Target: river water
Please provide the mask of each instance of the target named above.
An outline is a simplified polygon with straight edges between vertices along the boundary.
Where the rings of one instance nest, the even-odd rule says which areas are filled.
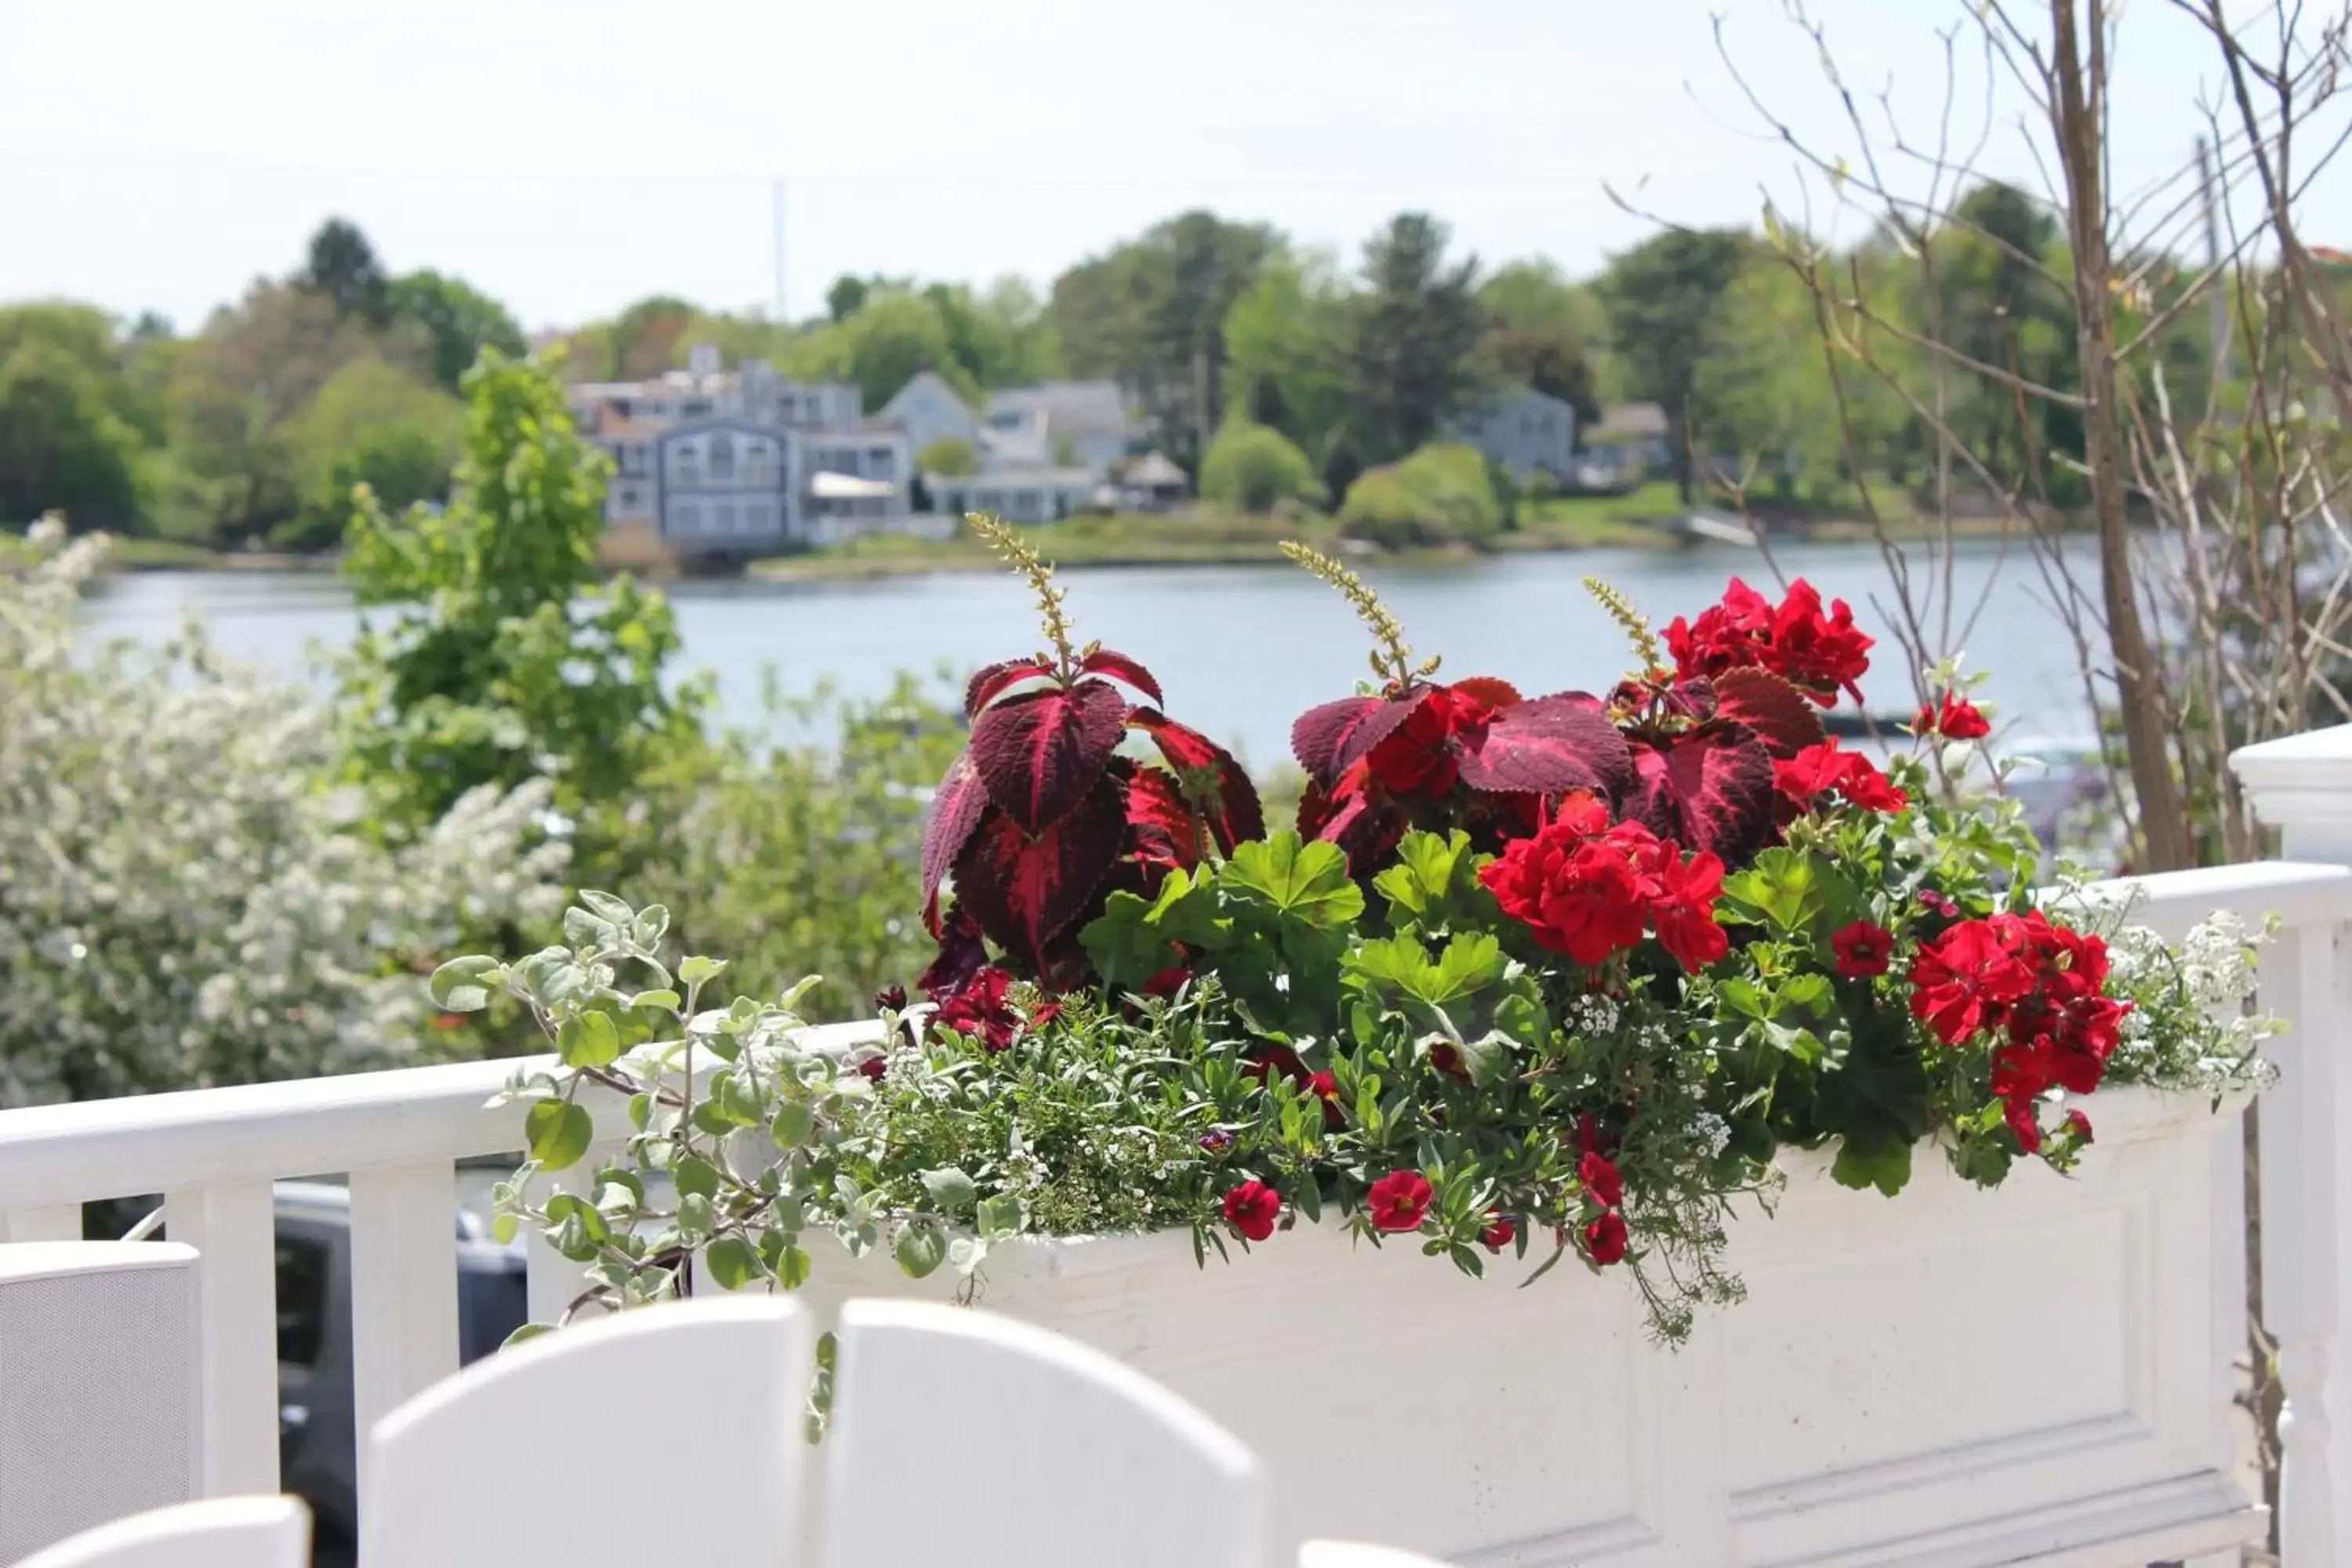
[[[1366,670],[1367,639],[1341,598],[1293,567],[1270,566],[1077,569],[1063,574],[1077,631],[1142,660],[1162,682],[1171,712],[1234,747],[1255,769],[1286,757],[1289,722],[1304,708],[1347,693]],[[762,669],[772,667],[785,690],[804,691],[827,679],[849,695],[882,692],[897,671],[965,673],[981,663],[1031,651],[1038,636],[1025,590],[1008,576],[948,574],[854,583],[692,582],[674,585],[688,666],[716,672],[723,714],[734,723],[760,723]],[[1685,551],[1601,551],[1506,556],[1431,567],[1371,569],[1370,575],[1421,653],[1443,653],[1447,676],[1499,675],[1528,692],[1605,688],[1632,660],[1622,635],[1580,585],[1591,574],[1627,593],[1657,624],[1705,608],[1734,574],[1772,592],[1771,572],[1755,552],[1710,546]],[[320,652],[349,643],[358,615],[335,577],[319,573],[156,573],[115,574],[94,589],[86,610],[92,634],[162,637],[193,613],[233,658],[291,677],[315,670]],[[2042,574],[2021,548],[1965,542],[1953,564],[1954,629],[1947,642],[1936,612],[1935,646],[1993,673],[1986,689],[2006,731],[2046,737],[2079,737],[2088,725],[2073,647],[2051,605]],[[1887,564],[1872,545],[1806,545],[1778,548],[1780,568],[1853,604],[1859,622],[1882,639],[1864,692],[1873,709],[1907,709],[1913,700],[1906,658],[1888,632],[1895,606]]]

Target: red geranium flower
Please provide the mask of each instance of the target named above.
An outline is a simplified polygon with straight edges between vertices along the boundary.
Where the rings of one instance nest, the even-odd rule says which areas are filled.
[[[2094,1142],[2092,1125],[2085,1114],[2078,1109],[2067,1111],[2064,1121],[2064,1126],[2080,1145],[2089,1145]]]
[[[1481,1241],[1490,1251],[1498,1254],[1512,1244],[1516,1238],[1516,1222],[1510,1215],[1496,1216],[1481,1233]]]
[[[1580,1158],[1579,1179],[1585,1193],[1605,1208],[1613,1209],[1622,1205],[1623,1194],[1622,1173],[1614,1163],[1595,1151],[1588,1151]]]
[[[1894,938],[1885,929],[1865,920],[1849,924],[1833,934],[1832,942],[1839,974],[1848,978],[1867,978],[1884,974],[1889,967]]]
[[[1622,1261],[1627,1249],[1627,1229],[1621,1215],[1613,1209],[1605,1213],[1584,1227],[1583,1234],[1588,1256],[1595,1265],[1605,1267]]]
[[[1948,1045],[1958,1046],[1987,1026],[1989,1010],[1997,1023],[2000,1007],[2026,994],[2033,984],[2027,967],[2002,946],[1987,921],[1969,921],[1957,925],[1921,950],[1911,969],[1911,1010]]]
[[[1990,733],[1990,724],[1977,705],[1959,693],[1947,689],[1934,705],[1922,705],[1913,721],[1913,730],[1921,735],[1937,734],[1949,740],[1965,741],[1983,738]]]
[[[1896,812],[1907,805],[1907,794],[1890,783],[1866,756],[1844,751],[1834,738],[1801,751],[1794,757],[1775,761],[1775,784],[1785,804],[1797,815],[1819,809],[1824,796],[1833,794],[1857,808],[1879,812]]]
[[[1280,1215],[1281,1198],[1276,1191],[1257,1179],[1248,1180],[1229,1190],[1223,1198],[1223,1215],[1247,1241],[1263,1242],[1271,1237]]]
[[[2030,1100],[2011,1100],[2004,1106],[2004,1119],[2018,1142],[2021,1154],[2032,1155],[2039,1152],[2044,1140],[2035,1114],[2035,1102]]]
[[[1367,1195],[1367,1206],[1375,1227],[1385,1232],[1408,1232],[1419,1229],[1433,1194],[1431,1183],[1417,1170],[1404,1169],[1391,1172],[1372,1184]]]
[[[1685,862],[1678,847],[1634,822],[1610,823],[1607,809],[1597,798],[1580,792],[1567,795],[1534,837],[1513,840],[1479,875],[1506,912],[1528,927],[1540,945],[1589,967],[1639,945],[1654,920],[1659,941],[1685,968],[1695,972],[1724,955],[1729,942],[1712,915],[1725,869],[1719,858],[1705,852]]]
[[[1873,639],[1855,627],[1851,608],[1843,600],[1832,600],[1825,615],[1820,593],[1802,578],[1791,583],[1785,600],[1777,607],[1739,579],[1733,578],[1720,604],[1704,612],[1691,624],[1679,616],[1664,628],[1664,637],[1682,677],[1714,676],[1737,668],[1760,667],[1782,677],[1822,707],[1833,706],[1841,688],[1860,700],[1855,684],[1866,670]]]

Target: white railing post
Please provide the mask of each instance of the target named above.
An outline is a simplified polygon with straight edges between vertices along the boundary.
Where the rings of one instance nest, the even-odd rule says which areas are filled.
[[[2262,1005],[2289,1022],[2289,1032],[2272,1044],[2281,1083],[2260,1105],[2263,1305],[2267,1327],[2279,1342],[2278,1374],[2284,1393],[2279,1535],[2284,1568],[2352,1566],[2352,1503],[2341,1507],[2336,1493],[2352,1468],[2336,1420],[2352,1409],[2352,1371],[2339,1346],[2352,1249],[2341,1244],[2342,1226],[2352,1218],[2352,1198],[2344,1191],[2352,1161],[2336,1157],[2339,1140],[2352,1137],[2352,997],[2347,969],[2352,928],[2327,922],[2297,929],[2264,965]],[[2352,866],[2352,726],[2340,726],[2243,748],[2231,762],[2260,820],[2281,832],[2283,854],[2291,860]]]
[[[455,1168],[450,1158],[354,1171],[350,1174],[354,1428],[362,1489],[364,1493],[370,1435],[377,1423],[403,1403],[457,1370],[459,1347],[456,1284],[457,1207]]]
[[[261,1181],[182,1190],[166,1195],[165,1226],[170,1240],[196,1248],[204,1495],[210,1497],[275,1494],[280,1482],[273,1189]]]

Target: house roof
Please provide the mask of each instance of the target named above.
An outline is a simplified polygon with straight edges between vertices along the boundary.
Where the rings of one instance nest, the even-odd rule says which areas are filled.
[[[1109,381],[1048,381],[1027,387],[1001,390],[991,395],[986,410],[992,414],[1009,411],[1039,413],[1054,436],[1114,435],[1124,438],[1131,428],[1125,396],[1117,383]]]
[[[1122,481],[1130,486],[1157,489],[1188,484],[1189,480],[1185,472],[1161,453],[1156,450],[1127,466]]]
[[[1035,427],[1019,431],[1000,431],[982,426],[975,431],[976,444],[984,461],[1003,467],[1045,467],[1049,465],[1052,451],[1048,430]]]
[[[899,417],[902,404],[919,389],[939,391],[957,404],[963,405],[963,400],[951,384],[932,370],[926,368],[916,373],[882,407],[880,416],[886,418]]]
[[[1088,486],[1096,482],[1096,477],[1088,468],[1034,466],[1021,466],[956,477],[926,475],[926,484],[935,489],[943,487],[959,490],[982,489],[998,490],[1022,488],[1066,489]]]
[[[1588,437],[1596,440],[1616,437],[1633,439],[1662,437],[1669,434],[1671,426],[1664,410],[1657,403],[1641,402],[1615,405],[1603,411],[1603,417],[1588,429]]]

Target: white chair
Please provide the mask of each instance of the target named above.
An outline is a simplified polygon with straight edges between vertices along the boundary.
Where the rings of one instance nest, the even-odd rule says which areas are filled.
[[[1364,1543],[1310,1540],[1299,1549],[1297,1568],[1449,1568],[1436,1560],[1408,1552]]]
[[[222,1499],[180,1505],[134,1515],[75,1535],[21,1561],[16,1568],[309,1568],[310,1520],[303,1504],[288,1497]]]
[[[374,1428],[361,1481],[360,1561],[372,1568],[579,1568],[587,1563],[680,1563],[700,1568],[779,1568],[794,1539],[812,1362],[811,1330],[797,1304],[787,1299],[746,1296],[649,1307],[551,1333],[486,1359],[404,1404]]]
[[[1260,1465],[1240,1443],[1174,1394],[1097,1351],[1038,1329],[967,1309],[890,1300],[851,1300],[840,1315],[834,1426],[825,1442],[827,1568],[1266,1568],[1271,1515]]]

